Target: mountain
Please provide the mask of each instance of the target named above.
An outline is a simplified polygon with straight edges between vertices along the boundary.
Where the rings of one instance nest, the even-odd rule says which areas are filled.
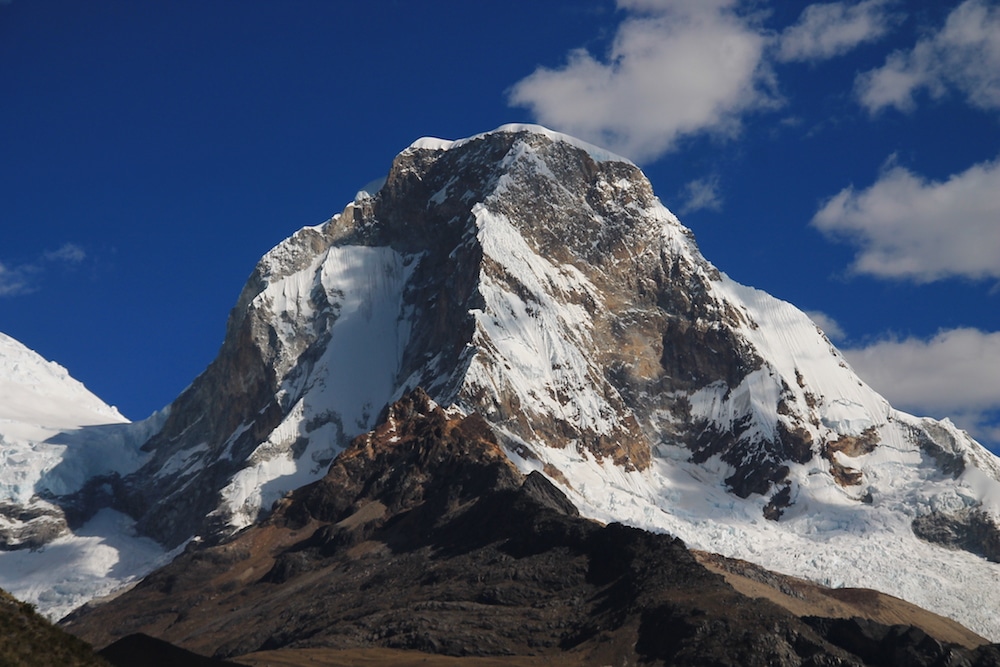
[[[384,407],[418,387],[452,415],[480,415],[517,471],[544,475],[587,517],[676,535],[688,545],[827,584],[878,589],[960,621],[988,639],[1000,640],[1000,621],[990,612],[1000,604],[1000,465],[995,457],[949,423],[902,414],[861,381],[815,323],[789,304],[733,281],[702,257],[690,232],[660,203],[638,167],[605,151],[537,126],[508,126],[461,141],[419,140],[396,157],[384,182],[366,190],[329,222],[300,230],[261,259],[236,302],[219,356],[159,418],[143,426],[155,432],[136,450],[127,469],[91,471],[83,485],[52,497],[80,525],[112,509],[134,519],[136,530],[172,550],[194,538],[212,546],[261,521],[294,490],[323,478],[337,453],[377,424]],[[55,467],[68,476],[77,466],[65,460]]]
[[[870,591],[827,591],[714,556],[711,571],[676,538],[615,524],[605,526],[580,517],[574,505],[539,471],[524,476],[511,463],[485,418],[445,411],[418,388],[393,404],[375,430],[358,438],[336,458],[325,478],[292,492],[268,519],[213,547],[197,545],[117,599],[70,615],[65,627],[100,646],[126,633],[148,632],[206,654],[263,664],[350,664],[426,664],[431,654],[465,659],[494,657],[526,664],[594,665],[599,664],[739,665],[743,666],[1000,664],[1000,651],[960,626]],[[751,596],[730,585],[718,571],[756,586]],[[781,589],[794,601],[794,613],[778,602]]]

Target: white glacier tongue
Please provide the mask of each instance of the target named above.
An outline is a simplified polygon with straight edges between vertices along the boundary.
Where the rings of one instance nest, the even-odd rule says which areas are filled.
[[[112,594],[137,581],[156,568],[169,562],[181,549],[169,553],[153,540],[135,535],[133,519],[111,509],[103,509],[82,526],[53,540],[40,549],[0,552],[0,587],[20,599],[36,605],[37,609],[51,620],[56,620],[93,599]]]

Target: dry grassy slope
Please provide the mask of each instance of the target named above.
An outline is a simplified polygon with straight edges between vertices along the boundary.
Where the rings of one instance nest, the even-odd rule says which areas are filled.
[[[235,606],[233,593],[242,590],[245,585],[257,581],[275,565],[274,556],[308,536],[318,527],[312,523],[296,531],[269,525],[246,532],[237,540],[203,552],[189,562],[188,572],[180,576],[170,572],[153,587],[142,586],[125,592],[120,597],[133,596],[139,601],[137,614],[131,606],[118,613],[116,597],[93,605],[99,622],[86,624],[82,636],[96,647],[104,647],[125,636],[140,632],[163,639],[197,653],[211,655],[218,646],[217,632],[228,626],[241,624],[248,615],[248,609]],[[80,626],[71,618],[63,621],[69,631],[81,635]],[[195,585],[195,590],[188,590],[189,583]]]
[[[696,559],[709,570],[722,575],[728,583],[741,593],[750,597],[768,599],[798,616],[815,616],[831,618],[864,618],[886,625],[912,625],[943,642],[954,643],[970,648],[988,644],[987,640],[954,621],[937,615],[898,598],[869,589],[847,588],[834,589],[794,577],[773,572],[751,563],[714,554],[693,550]]]
[[[4,667],[48,667],[58,665],[62,667],[107,667],[107,663],[93,653],[91,647],[79,639],[61,630],[36,613],[32,607],[15,599],[4,591],[0,591],[0,664]]]

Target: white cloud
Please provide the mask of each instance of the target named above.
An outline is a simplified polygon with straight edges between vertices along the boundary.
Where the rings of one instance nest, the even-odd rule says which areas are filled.
[[[681,207],[680,212],[684,214],[699,210],[706,210],[721,211],[723,202],[719,189],[719,178],[714,176],[691,181],[684,185],[680,194]]]
[[[56,250],[43,252],[37,260],[29,262],[12,265],[0,263],[0,297],[9,297],[32,293],[38,289],[37,283],[48,267],[55,263],[70,266],[80,264],[86,257],[86,252],[80,247],[71,243],[67,243]]]
[[[996,419],[1000,405],[1000,332],[985,332],[970,328],[960,328],[940,332],[928,341],[913,338],[883,340],[863,348],[841,350],[857,373],[874,388],[885,396],[894,407],[918,414],[940,418],[946,416],[984,441],[1000,445],[1000,424]]]
[[[650,161],[669,151],[684,136],[707,131],[732,137],[739,130],[741,114],[778,105],[773,78],[765,58],[768,36],[748,18],[738,15],[736,0],[619,0],[619,7],[630,12],[617,31],[608,54],[601,60],[581,48],[570,53],[564,67],[553,69],[541,67],[511,88],[509,103],[529,108],[539,123],[588,139],[638,161]]]
[[[955,275],[974,279],[1000,278],[1000,161],[978,164],[941,182],[931,182],[898,165],[887,169],[875,184],[860,192],[849,186],[827,201],[814,216],[812,224],[830,236],[846,238],[860,249],[852,267],[853,271],[886,278],[908,279],[922,284]]]
[[[784,62],[828,59],[845,53],[861,44],[874,41],[886,34],[896,21],[896,17],[888,11],[891,0],[868,0],[852,5],[845,2],[819,3],[806,7],[797,22],[783,31],[779,37],[777,59]]]
[[[918,41],[912,50],[894,52],[882,67],[859,75],[856,81],[856,92],[862,104],[872,112],[892,106],[904,111],[914,108],[914,93],[924,89],[933,97],[941,97],[951,90],[959,92],[974,106],[989,110],[1000,110],[1000,7],[992,6],[983,0],[968,0],[952,10],[941,30]]]
[[[813,321],[827,336],[832,341],[838,341],[846,338],[846,333],[837,321],[825,313],[818,311],[806,311],[806,313]]]
[[[23,270],[16,268],[9,268],[0,262],[0,297],[11,296],[15,296],[30,291],[29,283]]]
[[[54,251],[48,251],[43,254],[43,258],[50,261],[60,261],[73,264],[78,263],[84,260],[86,256],[85,251],[75,244],[70,243],[66,243],[58,249]]]

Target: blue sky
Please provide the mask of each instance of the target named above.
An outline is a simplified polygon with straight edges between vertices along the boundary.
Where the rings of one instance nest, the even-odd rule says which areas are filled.
[[[0,0],[0,329],[59,364],[130,418],[139,419],[171,401],[215,356],[238,292],[260,255],[300,227],[320,223],[342,209],[362,185],[385,174],[394,155],[420,136],[462,138],[511,122],[538,122],[610,148],[639,162],[661,198],[695,233],[705,256],[738,281],[761,288],[814,314],[863,377],[902,410],[951,419],[996,450],[1000,446],[1000,3],[872,0],[826,3],[720,0],[431,1],[223,0]]]

